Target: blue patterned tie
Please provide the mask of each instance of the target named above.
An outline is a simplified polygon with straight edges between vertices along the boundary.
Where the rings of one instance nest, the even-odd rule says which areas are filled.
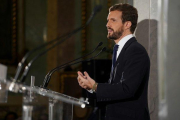
[[[114,68],[116,60],[117,52],[119,45],[114,45],[113,54],[112,62],[113,64],[113,68]]]

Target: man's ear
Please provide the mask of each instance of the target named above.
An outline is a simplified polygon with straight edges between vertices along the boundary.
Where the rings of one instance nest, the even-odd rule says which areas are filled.
[[[130,29],[132,24],[131,21],[126,21],[125,24],[125,29]]]

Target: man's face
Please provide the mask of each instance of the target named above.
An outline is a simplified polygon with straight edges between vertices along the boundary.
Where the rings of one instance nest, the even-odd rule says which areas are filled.
[[[119,39],[122,35],[124,31],[124,24],[122,22],[121,15],[122,17],[122,12],[118,11],[111,11],[108,16],[107,19],[107,25],[106,25],[108,32],[107,38],[110,39],[115,40]]]

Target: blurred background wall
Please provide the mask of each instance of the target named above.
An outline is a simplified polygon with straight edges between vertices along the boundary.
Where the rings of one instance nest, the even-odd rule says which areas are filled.
[[[100,4],[102,5],[102,9],[93,19],[88,26],[63,42],[36,60],[33,64],[26,78],[25,84],[30,85],[30,76],[35,76],[36,81],[34,85],[38,86],[42,85],[45,75],[53,68],[83,55],[93,50],[99,42],[104,42],[103,46],[107,46],[107,51],[98,56],[92,63],[88,63],[89,67],[95,66],[91,69],[101,71],[102,75],[107,74],[103,70],[99,70],[96,66],[98,60],[103,64],[102,60],[106,60],[105,64],[109,63],[112,51],[113,41],[107,39],[107,34],[106,25],[108,12],[108,8],[112,5],[118,3],[128,3],[137,8],[139,14],[138,25],[135,34],[134,34],[139,42],[145,47],[149,55],[151,62],[151,67],[148,93],[149,107],[151,118],[151,120],[179,120],[179,103],[180,99],[179,94],[179,72],[180,64],[179,45],[178,34],[180,3],[178,0],[103,0],[82,0],[78,1],[47,0],[0,0],[0,16],[1,14],[0,22],[1,26],[0,31],[1,50],[0,54],[0,62],[8,67],[8,71],[7,78],[9,79],[15,75],[17,64],[27,52],[40,45],[49,41],[56,39],[62,40],[59,37],[70,32],[76,28],[85,24],[95,6]],[[54,73],[49,84],[48,88],[55,91],[70,95],[74,97],[79,98],[83,96],[83,91],[78,85],[76,79],[77,78],[76,71],[85,69],[81,63],[58,71]],[[9,111],[16,111],[20,117],[22,114],[22,108],[20,108],[22,101],[21,95],[12,93],[9,93],[7,104],[1,104],[0,120]],[[74,109],[75,119],[87,119],[88,115],[92,112],[92,108],[84,110],[75,107]],[[35,52],[27,61],[29,61],[39,52]],[[90,73],[96,78],[95,72]],[[42,49],[42,50],[46,50],[48,46]],[[86,111],[81,115],[82,111]]]
[[[179,80],[180,76],[179,72],[180,64],[180,56],[179,51],[180,51],[179,47],[180,43],[178,36],[178,32],[180,16],[178,15],[180,12],[180,2],[177,0],[166,0],[162,1],[159,1],[158,7],[159,11],[159,22],[158,29],[159,27],[158,34],[158,67],[159,79],[158,77],[159,83],[159,119],[162,120],[178,120],[180,115],[178,111],[180,110],[179,105],[180,107],[180,102],[179,104],[180,98],[179,94],[180,88],[180,82]]]

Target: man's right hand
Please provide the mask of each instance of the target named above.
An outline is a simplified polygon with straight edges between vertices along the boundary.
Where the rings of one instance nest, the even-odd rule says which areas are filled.
[[[78,79],[77,77],[79,85],[83,88],[89,90],[91,90],[92,89],[94,84],[95,84],[95,81],[91,78],[87,72],[84,72],[84,76],[79,70],[77,73],[78,75]]]

